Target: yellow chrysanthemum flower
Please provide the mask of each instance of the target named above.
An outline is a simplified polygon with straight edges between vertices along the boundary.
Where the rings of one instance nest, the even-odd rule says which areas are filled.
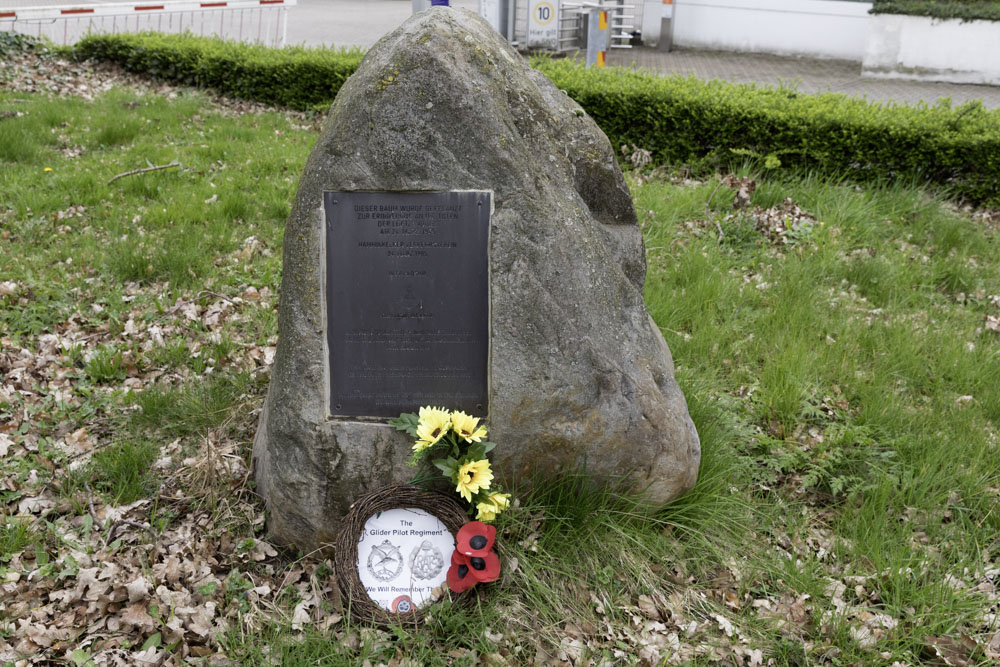
[[[479,419],[471,416],[461,411],[453,411],[450,416],[452,427],[457,434],[467,442],[481,442],[482,438],[487,435],[487,429],[483,426],[479,426]]]
[[[438,442],[448,431],[451,426],[449,412],[440,408],[422,407],[419,411],[417,430],[418,440],[413,447],[413,451],[421,451]]]
[[[497,509],[497,513],[508,508],[510,504],[510,494],[506,494],[497,492],[489,495],[488,499]]]
[[[488,522],[494,520],[498,514],[509,507],[510,503],[510,494],[496,492],[489,495],[486,501],[477,504],[478,513],[476,518],[480,521]]]
[[[466,501],[471,503],[473,494],[477,493],[481,490],[488,489],[493,476],[488,459],[484,459],[463,464],[459,469],[456,478],[456,490]]]
[[[478,521],[487,522],[493,521],[496,517],[498,510],[497,506],[491,502],[481,502],[477,504],[478,512],[476,518]]]

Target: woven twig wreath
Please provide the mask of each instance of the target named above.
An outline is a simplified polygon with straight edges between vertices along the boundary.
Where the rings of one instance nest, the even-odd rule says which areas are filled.
[[[358,621],[374,621],[380,625],[419,624],[423,619],[422,609],[415,608],[408,613],[395,613],[382,608],[369,597],[360,579],[357,566],[358,544],[368,519],[376,514],[394,509],[414,508],[423,510],[439,519],[454,537],[462,526],[469,520],[466,513],[458,502],[451,497],[440,493],[427,491],[411,485],[393,484],[379,489],[364,496],[353,503],[335,540],[334,563],[337,581],[352,616]],[[456,604],[467,605],[475,598],[473,591],[457,596],[449,591]]]

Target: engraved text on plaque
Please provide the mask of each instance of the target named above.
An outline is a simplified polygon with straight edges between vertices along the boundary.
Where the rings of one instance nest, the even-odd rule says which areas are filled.
[[[327,325],[330,377],[330,412],[332,416],[393,417],[429,404],[459,410],[478,416],[487,416],[488,407],[489,307],[489,267],[488,248],[491,193],[482,191],[445,192],[325,192],[326,229]]]

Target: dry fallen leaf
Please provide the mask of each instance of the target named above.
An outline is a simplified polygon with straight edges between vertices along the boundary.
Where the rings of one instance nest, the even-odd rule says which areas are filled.
[[[756,181],[750,177],[742,178],[738,177],[733,174],[729,174],[723,179],[723,183],[735,192],[733,204],[733,208],[738,210],[744,208],[750,204],[750,200],[752,195],[756,189],[757,185]]]
[[[661,615],[654,600],[649,595],[640,595],[638,599],[638,607],[641,613],[648,619],[656,621],[661,620]]]
[[[973,656],[979,649],[977,642],[967,635],[963,634],[957,639],[947,636],[925,636],[921,656],[931,661],[927,664],[946,665],[950,667],[965,667],[975,664]]]
[[[130,605],[123,610],[119,616],[124,623],[128,625],[137,627],[144,632],[150,632],[155,626],[155,620],[148,614],[144,605],[138,603]]]
[[[727,637],[732,637],[735,629],[731,621],[720,614],[712,614],[712,616],[717,622],[720,629],[724,632]]]
[[[133,603],[138,602],[149,598],[149,590],[151,585],[149,581],[143,577],[139,577],[134,580],[125,586],[128,592],[128,602]]]

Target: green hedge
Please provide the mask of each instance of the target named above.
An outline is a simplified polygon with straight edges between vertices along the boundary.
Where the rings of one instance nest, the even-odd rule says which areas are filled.
[[[1000,21],[1000,3],[996,0],[874,0],[871,14],[898,14],[930,17],[944,19],[957,19],[965,21],[976,20],[987,20]]]
[[[91,35],[76,44],[75,53],[78,58],[112,61],[129,71],[149,74],[158,78],[187,85],[212,88],[229,96],[303,110],[328,105],[348,76],[356,70],[363,56],[361,49],[352,50],[294,47],[277,49],[190,35],[170,35],[155,33]]]
[[[809,95],[782,88],[759,87],[681,77],[659,77],[618,68],[590,72],[569,61],[540,62],[538,68],[587,110],[615,145],[634,144],[652,152],[654,164],[673,164],[704,159],[725,163],[742,153],[777,158],[783,165],[864,181],[883,181],[900,178],[916,178],[947,187],[954,195],[976,203],[1000,204],[1000,111],[986,111],[978,101],[955,108],[948,106],[885,106],[833,93]]]
[[[759,155],[766,165],[806,169],[863,182],[882,182],[894,179],[921,179],[946,188],[955,196],[977,204],[1000,205],[1000,111],[986,111],[978,102],[952,109],[945,104],[932,107],[882,106],[838,94],[804,95],[791,90],[669,76],[656,76],[618,68],[590,71],[571,61],[540,59],[533,64],[588,111],[616,146],[633,145],[652,151],[654,165],[684,164],[722,167],[749,155]],[[114,61],[129,69],[181,83],[213,87],[232,96],[304,109],[329,104],[344,80],[360,63],[361,52],[293,48],[279,50],[241,45],[208,38],[149,34],[87,37],[75,49],[80,56]]]

